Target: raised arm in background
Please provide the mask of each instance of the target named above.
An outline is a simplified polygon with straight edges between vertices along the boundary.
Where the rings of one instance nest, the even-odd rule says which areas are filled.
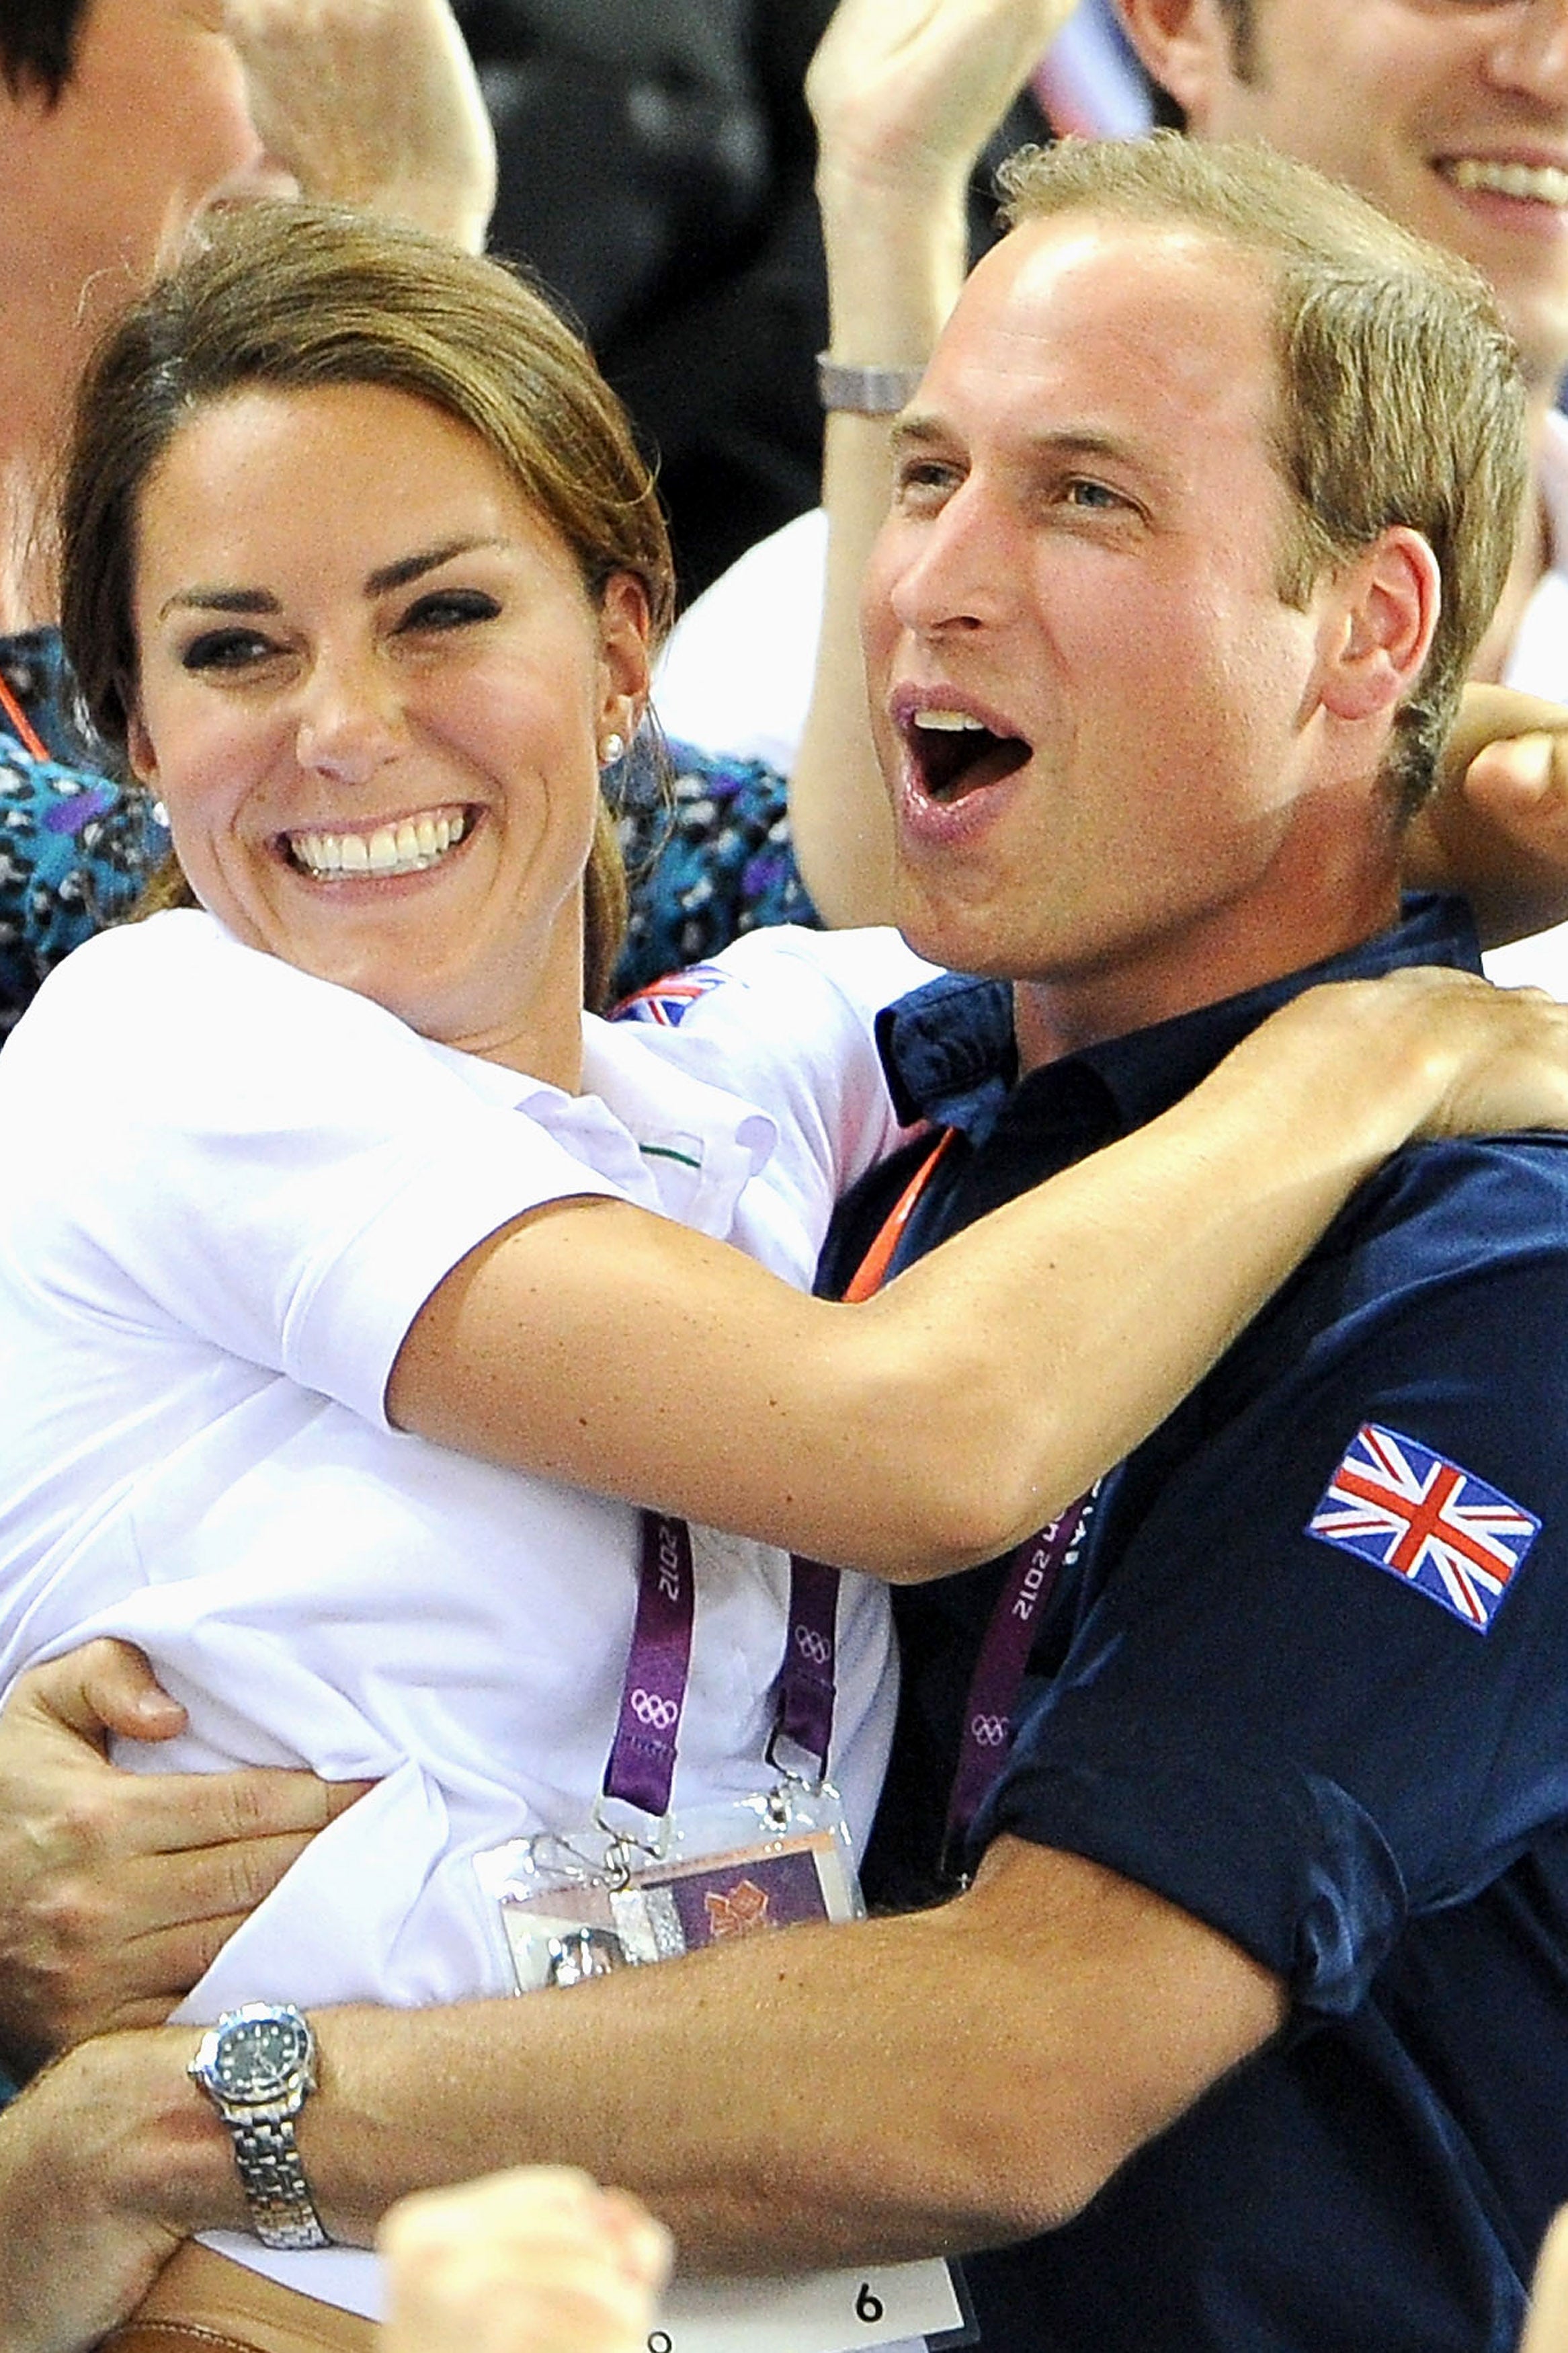
[[[831,357],[851,366],[922,367],[968,270],[966,191],[980,153],[1041,54],[1072,13],[1074,0],[843,0],[811,65],[805,90],[819,136],[817,190],[827,259]],[[858,622],[859,586],[867,555],[889,502],[889,419],[835,411],[826,417],[823,483],[830,529],[823,617],[812,702],[789,791],[796,862],[826,922],[840,925],[887,921],[891,836],[866,718]]]
[[[304,196],[363,206],[416,224],[473,251],[482,251],[495,199],[497,172],[495,139],[474,68],[448,0],[228,0],[227,17],[247,74],[252,116],[272,159],[293,176]]]

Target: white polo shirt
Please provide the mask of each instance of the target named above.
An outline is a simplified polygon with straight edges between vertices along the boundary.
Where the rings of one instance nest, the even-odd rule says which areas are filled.
[[[927,972],[892,936],[759,933],[728,953],[678,1028],[585,1020],[584,1092],[575,1096],[424,1039],[370,1001],[237,944],[211,917],[172,913],[89,942],[47,981],[0,1057],[0,1677],[101,1632],[136,1641],[191,1716],[178,1742],[119,1753],[146,1771],[284,1763],[379,1786],[324,1832],[229,1943],[178,2016],[205,2021],[243,1999],[426,2004],[510,1988],[504,1945],[471,1869],[473,1852],[513,1836],[588,1819],[612,1738],[635,1609],[637,1516],[631,1507],[459,1457],[387,1426],[382,1399],[395,1356],[420,1304],[470,1248],[531,1205],[584,1193],[621,1196],[738,1244],[792,1282],[808,1285],[834,1198],[899,1137],[868,1029],[871,1011]],[[684,1807],[770,1785],[763,1752],[784,1639],[787,1561],[769,1547],[696,1530],[697,1620],[674,1802]],[[834,1767],[857,1837],[867,1831],[890,1736],[895,1673],[884,1588],[845,1579]],[[268,2257],[249,2240],[223,2246],[315,2295],[368,2308],[363,2256]],[[692,1394],[680,1409],[721,1430],[723,1398]]]

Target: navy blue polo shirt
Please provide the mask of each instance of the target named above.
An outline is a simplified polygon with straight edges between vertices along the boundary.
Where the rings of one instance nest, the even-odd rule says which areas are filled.
[[[1363,1187],[1294,1278],[1187,1401],[1107,1482],[1081,1559],[1064,1577],[1040,1630],[1010,1757],[976,1824],[976,1845],[1003,1831],[1092,1857],[1214,1925],[1287,1981],[1294,2007],[1287,2032],[1135,2157],[1071,2226],[967,2264],[985,2345],[1007,2353],[1512,2353],[1536,2247],[1568,2177],[1568,1139],[1449,1141],[1404,1151]],[[1368,976],[1403,963],[1475,962],[1473,940],[1454,907],[1420,902],[1394,932],[1310,972],[1016,1078],[1008,992],[994,984],[943,979],[885,1016],[884,1053],[902,1108],[959,1129],[909,1229],[905,1257],[1170,1106],[1273,1008],[1314,980]],[[985,1569],[898,1596],[907,1668],[894,1766],[867,1868],[873,1902],[927,1896],[964,1691],[1000,1572]],[[841,1284],[878,1223],[898,1170],[849,1198],[824,1263]]]

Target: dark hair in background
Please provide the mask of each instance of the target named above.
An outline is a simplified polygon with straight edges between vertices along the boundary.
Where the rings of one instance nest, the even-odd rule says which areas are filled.
[[[587,596],[597,604],[611,575],[629,573],[644,587],[656,649],[670,621],[674,584],[666,527],[649,470],[637,451],[626,414],[580,340],[540,294],[506,266],[369,216],[325,207],[267,204],[219,215],[180,268],[142,299],[105,339],[81,385],[61,507],[62,632],[88,712],[103,741],[123,758],[138,669],[133,617],[137,512],[143,490],[181,430],[206,406],[250,388],[298,393],[332,385],[376,385],[402,392],[454,418],[486,446],[575,560]],[[611,816],[604,802],[585,882],[585,999],[602,1003],[625,927],[626,882]],[[158,903],[181,903],[178,871]]]
[[[14,98],[29,87],[42,89],[51,104],[58,100],[74,70],[78,43],[92,0],[5,0],[0,8],[0,73]]]

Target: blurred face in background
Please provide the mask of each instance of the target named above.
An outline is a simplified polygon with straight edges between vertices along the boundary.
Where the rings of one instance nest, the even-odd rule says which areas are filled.
[[[1120,0],[1126,22],[1150,69],[1184,109],[1198,136],[1258,139],[1354,187],[1406,227],[1464,256],[1493,283],[1533,384],[1546,395],[1568,365],[1568,0],[1251,0],[1243,39],[1222,0]]]
[[[81,26],[72,75],[53,105],[36,89],[0,101],[6,112],[7,185],[16,195],[30,256],[56,302],[64,336],[79,343],[174,258],[197,215],[213,198],[254,194],[262,184],[262,147],[251,119],[240,60],[226,29],[223,0],[93,0]]]

